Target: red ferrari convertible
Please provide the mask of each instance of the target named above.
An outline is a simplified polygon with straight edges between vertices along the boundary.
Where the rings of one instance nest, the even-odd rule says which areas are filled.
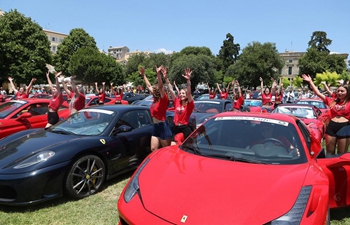
[[[42,98],[32,98],[28,99],[18,100],[13,100],[4,103],[0,105],[0,139],[11,134],[24,130],[34,128],[44,128],[47,123],[47,115],[48,107],[50,100]],[[67,106],[63,105],[59,112],[60,119],[63,119],[69,116],[69,114]]]
[[[166,147],[153,152],[140,165],[126,185],[118,200],[119,224],[272,224],[325,224],[330,221],[329,212],[331,208],[346,206],[350,204],[350,153],[336,156],[326,156],[321,144],[305,124],[297,117],[281,114],[259,113],[244,113],[226,112],[215,115],[197,129],[184,141],[178,145]]]

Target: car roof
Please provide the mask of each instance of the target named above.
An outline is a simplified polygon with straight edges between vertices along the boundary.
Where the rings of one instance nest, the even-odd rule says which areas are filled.
[[[141,110],[150,110],[146,107],[137,105],[131,105],[117,104],[115,104],[110,105],[97,105],[92,107],[94,108],[103,109],[115,111],[126,112],[124,111],[136,110],[140,109]]]
[[[241,112],[227,111],[229,112],[224,112],[213,115],[213,118],[222,117],[254,117],[258,120],[260,119],[258,118],[265,119],[269,119],[280,120],[284,122],[295,123],[295,122],[297,119],[298,118],[289,115],[283,114],[279,114],[254,112]]]
[[[12,100],[9,102],[24,101],[25,101],[29,103],[50,103],[51,100],[50,99],[42,98],[22,98],[24,99]]]
[[[196,103],[197,102],[233,102],[229,99],[201,99],[193,101]]]

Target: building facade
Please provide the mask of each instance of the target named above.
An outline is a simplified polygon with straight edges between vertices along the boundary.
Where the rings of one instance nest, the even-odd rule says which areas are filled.
[[[52,53],[52,54],[56,54],[57,50],[57,46],[62,43],[63,39],[67,37],[69,35],[53,31],[43,29],[43,30],[46,34],[50,42],[50,49]]]

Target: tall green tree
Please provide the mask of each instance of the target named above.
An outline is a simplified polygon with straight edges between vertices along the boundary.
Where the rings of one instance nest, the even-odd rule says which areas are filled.
[[[260,85],[259,77],[262,77],[267,85],[270,85],[271,78],[278,79],[279,75],[278,71],[282,69],[284,65],[284,61],[279,54],[276,47],[275,43],[271,43],[269,42],[262,44],[259,42],[252,42],[247,45],[243,50],[239,58],[235,64],[230,68],[230,72],[234,78],[239,80],[240,84],[246,87],[255,87]]]
[[[328,46],[330,46],[332,42],[332,40],[327,38],[327,33],[323,31],[314,31],[311,37],[311,39],[308,43],[309,48],[315,48],[320,52],[325,52],[329,53],[330,52],[328,48]]]
[[[146,54],[142,53],[136,53],[138,54],[134,54],[129,58],[125,67],[125,73],[128,78],[132,73],[138,72],[139,68],[140,65],[144,65],[145,61],[148,56]],[[146,66],[145,68],[147,68]]]
[[[300,74],[308,74],[315,79],[316,74],[325,72],[327,70],[333,72],[342,73],[343,70],[346,70],[346,64],[345,60],[346,60],[343,56],[334,54],[330,54],[328,47],[332,42],[332,40],[328,39],[326,32],[320,31],[315,31],[312,36],[309,42],[307,51],[299,60]]]
[[[227,34],[226,35],[226,39],[224,40],[218,55],[218,58],[221,60],[222,64],[222,68],[219,68],[224,72],[222,73],[226,75],[226,70],[232,65],[236,62],[239,54],[240,49],[240,45],[234,43],[234,37],[229,33]]]
[[[90,85],[95,82],[106,82],[108,88],[109,83],[113,82],[117,85],[121,85],[125,83],[125,77],[123,69],[121,65],[115,61],[113,57],[100,52],[92,47],[83,47],[78,49],[76,53],[71,57],[68,69],[69,73],[72,74],[77,75],[77,79],[81,80],[85,83]]]
[[[75,28],[77,29],[72,29],[67,37],[63,39],[62,43],[58,46],[57,52],[54,56],[53,61],[56,71],[61,71],[65,74],[70,74],[68,70],[69,65],[71,57],[81,48],[84,47],[89,47],[98,50],[96,43],[93,37],[90,36],[84,29],[80,28]]]
[[[12,10],[4,14],[0,19],[0,83],[4,82],[8,76],[12,76],[17,84],[22,83],[28,84],[33,77],[37,77],[37,82],[42,82],[46,79],[45,74],[47,70],[46,63],[50,63],[52,59],[50,49],[50,43],[47,36],[40,26],[29,18],[20,13],[16,10]]]

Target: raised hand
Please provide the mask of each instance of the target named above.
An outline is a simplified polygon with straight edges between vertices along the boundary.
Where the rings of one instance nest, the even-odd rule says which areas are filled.
[[[145,68],[143,67],[141,67],[139,71],[139,75],[143,77],[145,76]]]
[[[303,80],[309,82],[313,81],[312,80],[312,77],[311,79],[310,75],[303,74],[302,77]]]
[[[183,74],[182,76],[188,80],[190,80],[192,72],[190,68],[186,68],[185,71],[185,75]]]
[[[160,66],[160,67],[155,66],[157,74],[159,74],[161,71],[163,67],[164,66]]]
[[[161,70],[162,73],[164,78],[167,79],[167,69],[162,66],[160,67],[162,67]]]

